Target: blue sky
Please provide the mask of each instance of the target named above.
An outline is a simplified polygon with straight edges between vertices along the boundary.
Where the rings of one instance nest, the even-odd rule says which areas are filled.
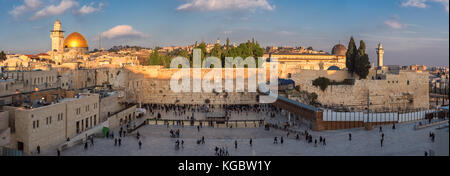
[[[448,0],[214,0],[65,0],[0,0],[0,19],[3,23],[0,27],[0,50],[22,53],[35,53],[49,51],[50,47],[49,32],[55,19],[61,19],[66,35],[75,31],[82,33],[88,40],[91,49],[98,47],[98,35],[103,34],[103,47],[108,48],[114,45],[138,45],[148,47],[192,44],[196,41],[214,42],[218,37],[223,41],[228,37],[234,42],[239,43],[255,37],[263,46],[275,45],[280,46],[311,46],[317,50],[331,51],[332,46],[340,42],[347,46],[350,36],[365,41],[372,61],[376,58],[375,47],[381,41],[386,49],[385,63],[402,65],[419,64],[449,66],[449,21]]]

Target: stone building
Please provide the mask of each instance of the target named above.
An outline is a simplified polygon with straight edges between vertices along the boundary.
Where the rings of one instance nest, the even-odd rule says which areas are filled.
[[[22,151],[26,154],[35,153],[38,145],[43,150],[53,147],[62,143],[68,138],[71,138],[95,126],[99,123],[99,95],[95,94],[79,94],[72,98],[66,98],[61,100],[56,103],[30,108],[32,107],[24,107],[8,108],[14,111],[14,119],[15,133],[13,133],[15,141],[12,142],[11,147]]]
[[[340,69],[346,69],[346,52],[347,50],[344,45],[339,44],[334,46],[332,50],[332,54],[310,54],[288,53],[277,53],[265,54],[265,58],[272,58],[276,59],[279,64],[279,68],[282,70],[294,69],[305,70],[327,70],[333,67],[337,67]]]

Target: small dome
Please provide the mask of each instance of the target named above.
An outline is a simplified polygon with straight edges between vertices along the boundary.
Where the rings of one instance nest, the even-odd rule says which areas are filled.
[[[337,71],[342,70],[338,67],[336,66],[332,66],[327,69],[330,71],[334,70]]]
[[[332,54],[335,55],[343,56],[346,55],[347,50],[345,46],[341,44],[337,44],[339,45],[335,45],[332,50]]]
[[[64,40],[64,48],[88,48],[88,43],[84,36],[77,32],[75,32],[71,34]]]

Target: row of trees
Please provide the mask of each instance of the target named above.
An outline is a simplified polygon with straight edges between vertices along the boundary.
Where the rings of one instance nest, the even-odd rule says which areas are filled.
[[[355,41],[353,37],[351,37],[346,55],[346,66],[349,72],[353,75],[353,74],[357,74],[361,79],[366,79],[369,73],[370,68],[371,68],[368,54],[366,52],[366,46],[364,41],[362,40],[360,41],[360,45],[358,49],[355,43]]]
[[[246,43],[242,43],[236,47],[230,45],[230,41],[228,38],[225,45],[216,44],[209,53],[207,50],[207,45],[203,42],[199,44],[196,43],[194,46],[194,49],[201,49],[201,57],[202,61],[208,57],[215,57],[220,58],[222,62],[223,67],[225,60],[226,57],[242,57],[244,60],[248,57],[254,57],[255,59],[264,55],[264,49],[260,47],[259,43],[253,39],[252,41],[248,40]],[[182,49],[178,49],[171,52],[167,53],[167,55],[160,55],[158,50],[162,48],[156,47],[155,48],[150,56],[148,61],[148,65],[159,65],[163,66],[167,68],[170,67],[171,60],[176,57],[180,56],[189,59],[192,66],[193,60],[193,55],[186,51]]]

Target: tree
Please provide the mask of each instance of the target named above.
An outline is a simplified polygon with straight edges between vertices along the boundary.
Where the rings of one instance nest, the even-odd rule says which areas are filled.
[[[215,44],[213,49],[211,50],[210,55],[214,57],[221,58],[222,54],[222,52],[221,45],[219,44]]]
[[[196,49],[201,49],[201,57],[202,63],[205,58],[206,58],[208,53],[207,52],[206,48],[206,44],[207,43],[203,42],[198,45],[195,45],[197,46],[193,48]]]
[[[7,60],[6,54],[2,51],[1,53],[0,51],[0,61],[4,61]]]
[[[148,61],[148,65],[163,65],[163,63],[160,58],[157,47],[155,47],[155,48],[151,54]]]
[[[321,77],[317,78],[317,79],[313,81],[313,86],[318,87],[323,91],[325,91],[331,83],[331,82],[328,78],[322,77]]]
[[[354,72],[362,79],[366,79],[369,73],[370,68],[371,68],[368,54],[366,54],[365,49],[366,51],[366,46],[363,40],[361,40],[360,43],[360,47],[359,47],[357,55],[354,61]]]
[[[346,66],[349,72],[352,74],[354,73],[354,65],[355,59],[357,52],[357,50],[354,38],[352,36],[349,43],[348,48],[346,55]]]

